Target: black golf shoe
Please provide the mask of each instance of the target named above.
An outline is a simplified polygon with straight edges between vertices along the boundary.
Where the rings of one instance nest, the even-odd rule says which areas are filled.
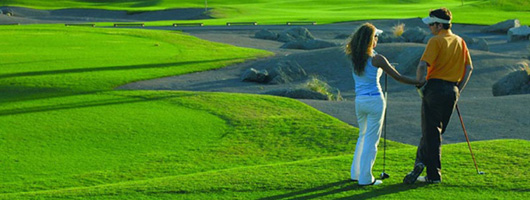
[[[403,180],[403,183],[408,184],[413,184],[417,179],[422,172],[425,166],[423,163],[417,163],[412,171],[405,176]]]

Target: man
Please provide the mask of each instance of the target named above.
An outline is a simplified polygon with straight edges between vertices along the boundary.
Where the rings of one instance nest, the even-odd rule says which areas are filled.
[[[417,180],[422,182],[433,183],[441,183],[442,179],[441,174],[441,147],[442,135],[445,131],[460,94],[465,87],[468,81],[473,69],[471,58],[465,42],[462,38],[452,33],[451,28],[452,13],[447,9],[443,8],[430,11],[429,17],[423,18],[423,22],[428,25],[434,37],[430,39],[423,54],[417,69],[417,78],[420,82],[427,81],[422,90],[422,137],[418,147],[414,169],[404,177],[403,182],[407,184],[412,184]],[[425,167],[427,168],[427,176],[419,177]]]

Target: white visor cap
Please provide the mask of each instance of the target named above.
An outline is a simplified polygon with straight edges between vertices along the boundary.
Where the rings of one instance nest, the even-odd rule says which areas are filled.
[[[383,33],[383,31],[381,30],[376,28],[375,33],[375,35],[379,36],[379,35]]]
[[[433,16],[434,17],[428,16],[430,17],[426,17],[422,19],[423,23],[428,24],[436,23],[436,22],[444,24],[450,24],[451,22],[451,20],[447,20],[438,18]]]

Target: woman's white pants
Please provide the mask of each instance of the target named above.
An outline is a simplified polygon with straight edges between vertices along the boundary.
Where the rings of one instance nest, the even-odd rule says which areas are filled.
[[[380,96],[357,96],[355,102],[356,114],[359,126],[359,134],[351,167],[351,179],[358,180],[358,184],[363,185],[373,183],[375,180],[372,171],[375,162],[377,151],[377,147],[380,139],[384,117],[386,103],[382,95]]]

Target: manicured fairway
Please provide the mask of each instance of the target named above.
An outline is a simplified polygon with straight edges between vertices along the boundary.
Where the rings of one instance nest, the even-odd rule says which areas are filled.
[[[340,0],[265,0],[257,1],[235,0],[225,0],[223,1],[207,1],[207,5],[215,19],[205,20],[197,20],[209,25],[222,25],[228,21],[256,21],[262,24],[282,24],[288,21],[316,21],[320,23],[327,23],[371,19],[393,19],[423,17],[428,14],[428,10],[442,7],[446,7],[452,10],[454,17],[454,22],[473,24],[492,24],[509,19],[519,18],[523,24],[530,24],[530,2],[526,0],[475,0],[471,1],[463,0],[352,0],[348,1]],[[6,4],[46,9],[77,8],[90,8],[133,11],[158,10],[170,8],[205,8],[205,1],[193,0],[138,0],[128,1],[118,0],[96,1],[80,1],[72,0],[50,1],[28,0],[11,0]],[[172,24],[169,22],[150,22],[149,25],[162,25]]]
[[[472,142],[473,149],[483,175],[477,175],[466,143],[450,144],[443,147],[444,183],[437,185],[403,185],[401,179],[412,167],[416,147],[388,140],[386,168],[391,177],[382,186],[361,187],[347,180],[358,129],[293,99],[260,95],[174,91],[120,91],[112,88],[129,82],[214,69],[249,60],[272,56],[270,52],[205,41],[179,32],[145,30],[66,27],[59,25],[0,26],[0,199],[369,199],[530,199],[529,169],[530,165],[530,142],[525,140],[499,140]],[[359,11],[381,8],[373,18],[386,18],[389,7],[381,7],[385,2],[397,5],[396,1],[354,1],[365,7],[347,7],[343,1],[277,1],[227,1],[210,3],[217,9],[215,15],[228,18],[210,20],[215,24],[227,20],[246,20],[256,17],[270,23],[293,19],[308,19],[309,14],[325,22],[352,20],[368,14]],[[13,0],[9,3],[47,8],[80,7],[135,10],[177,7],[198,7],[203,2],[177,1],[109,1],[104,5],[97,1],[33,1]],[[433,1],[407,1],[398,5],[407,12],[395,17],[417,14],[423,16]],[[465,2],[470,11],[494,9],[487,1]],[[378,175],[382,169],[382,151],[379,152],[374,171]],[[449,1],[458,13],[459,1]],[[505,14],[507,8],[494,8],[500,14]],[[522,8],[508,8],[520,12],[527,13]],[[433,5],[440,5],[442,1],[435,1]],[[351,15],[357,9],[358,17]],[[504,15],[494,20],[510,16]]]

